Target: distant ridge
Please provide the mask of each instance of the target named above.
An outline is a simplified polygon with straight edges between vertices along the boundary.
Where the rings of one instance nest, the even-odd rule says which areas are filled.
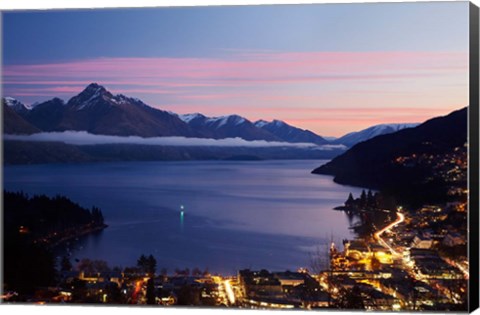
[[[200,133],[205,137],[217,139],[237,137],[247,140],[255,140],[278,141],[282,140],[271,133],[255,126],[252,122],[245,118],[238,115],[231,115],[216,117],[208,117],[198,113],[193,114],[179,115],[179,117],[191,127]]]
[[[273,134],[277,137],[284,141],[288,142],[299,143],[303,142],[314,143],[320,145],[329,143],[326,139],[308,130],[301,129],[290,125],[284,122],[285,121],[275,120],[268,122],[263,120],[259,120],[255,122],[255,126],[264,130],[266,130]]]
[[[403,129],[416,127],[420,123],[400,123],[396,124],[383,124],[375,125],[357,132],[352,132],[345,135],[332,141],[332,143],[345,145],[351,147],[360,142],[368,140],[377,136],[391,133],[396,132]]]

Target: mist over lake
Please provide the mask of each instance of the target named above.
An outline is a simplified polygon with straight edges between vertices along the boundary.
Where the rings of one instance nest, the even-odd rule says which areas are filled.
[[[86,258],[107,260],[111,266],[134,266],[140,254],[153,254],[157,259],[159,268],[164,267],[171,273],[176,268],[207,268],[212,272],[234,274],[238,269],[245,268],[280,270],[308,267],[310,254],[317,247],[324,251],[331,238],[339,245],[342,239],[352,237],[348,220],[344,213],[331,210],[344,202],[350,192],[357,196],[362,189],[335,184],[330,176],[310,174],[311,170],[327,161],[297,160],[293,161],[217,161],[96,163],[88,164],[59,164],[4,167],[4,188],[10,191],[23,191],[30,194],[64,195],[85,207],[97,206],[101,208],[109,227],[99,233],[85,237],[71,245],[73,258],[79,259]],[[183,208],[183,221],[180,214]]]

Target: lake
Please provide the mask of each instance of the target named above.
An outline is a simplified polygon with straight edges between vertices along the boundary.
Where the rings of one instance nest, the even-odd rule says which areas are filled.
[[[327,161],[311,160],[277,161],[197,161],[175,162],[138,162],[4,166],[4,188],[10,191],[22,190],[29,194],[65,195],[73,201],[89,208],[94,205],[100,207],[109,226],[101,232],[85,237],[70,245],[73,259],[89,258],[106,260],[110,266],[134,266],[140,254],[153,254],[157,260],[157,270],[165,266],[170,274],[177,268],[198,268],[226,274],[235,274],[240,269],[296,270],[300,267],[309,267],[311,254],[318,250],[325,252],[332,238],[340,248],[342,239],[352,237],[347,216],[341,211],[333,211],[333,207],[343,204],[351,191],[357,197],[362,189],[335,184],[330,176],[313,175],[309,172]]]

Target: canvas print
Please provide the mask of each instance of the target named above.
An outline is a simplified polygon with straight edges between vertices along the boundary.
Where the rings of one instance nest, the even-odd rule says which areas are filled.
[[[469,2],[166,7],[157,8],[17,11],[2,11],[3,211],[2,303],[34,304],[109,305],[274,309],[409,311],[467,311],[469,300],[468,204]]]

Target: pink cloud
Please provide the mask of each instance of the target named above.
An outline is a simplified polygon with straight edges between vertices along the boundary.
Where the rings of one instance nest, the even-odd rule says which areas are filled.
[[[19,80],[33,78],[57,78],[64,77],[71,80],[77,80],[82,77],[94,78],[98,81],[109,79],[115,82],[114,78],[129,77],[129,81],[135,82],[139,80],[148,82],[158,80],[157,83],[196,84],[212,84],[233,81],[237,84],[248,82],[282,82],[336,80],[376,79],[412,77],[420,75],[439,75],[443,71],[468,70],[468,57],[466,53],[404,52],[357,52],[353,53],[331,52],[316,52],[314,53],[270,53],[251,55],[251,59],[245,60],[236,60],[188,58],[104,58],[64,63],[31,65],[9,65],[4,68],[4,77],[7,82],[13,79]],[[189,83],[188,80],[200,80]]]
[[[225,59],[203,58],[102,58],[61,63],[26,65],[8,65],[3,68],[3,87],[6,94],[12,96],[58,96],[67,98],[79,93],[89,82],[97,82],[115,93],[138,97],[150,104],[181,113],[200,111],[208,115],[217,115],[237,113],[253,120],[259,118],[291,120],[303,126],[312,126],[318,112],[322,111],[323,126],[333,126],[335,120],[344,124],[363,119],[376,119],[378,123],[390,119],[401,118],[400,113],[410,112],[410,117],[418,117],[414,121],[435,115],[433,108],[452,110],[466,105],[468,98],[468,52],[288,52],[233,50],[230,58]],[[314,130],[323,133],[320,125]]]

